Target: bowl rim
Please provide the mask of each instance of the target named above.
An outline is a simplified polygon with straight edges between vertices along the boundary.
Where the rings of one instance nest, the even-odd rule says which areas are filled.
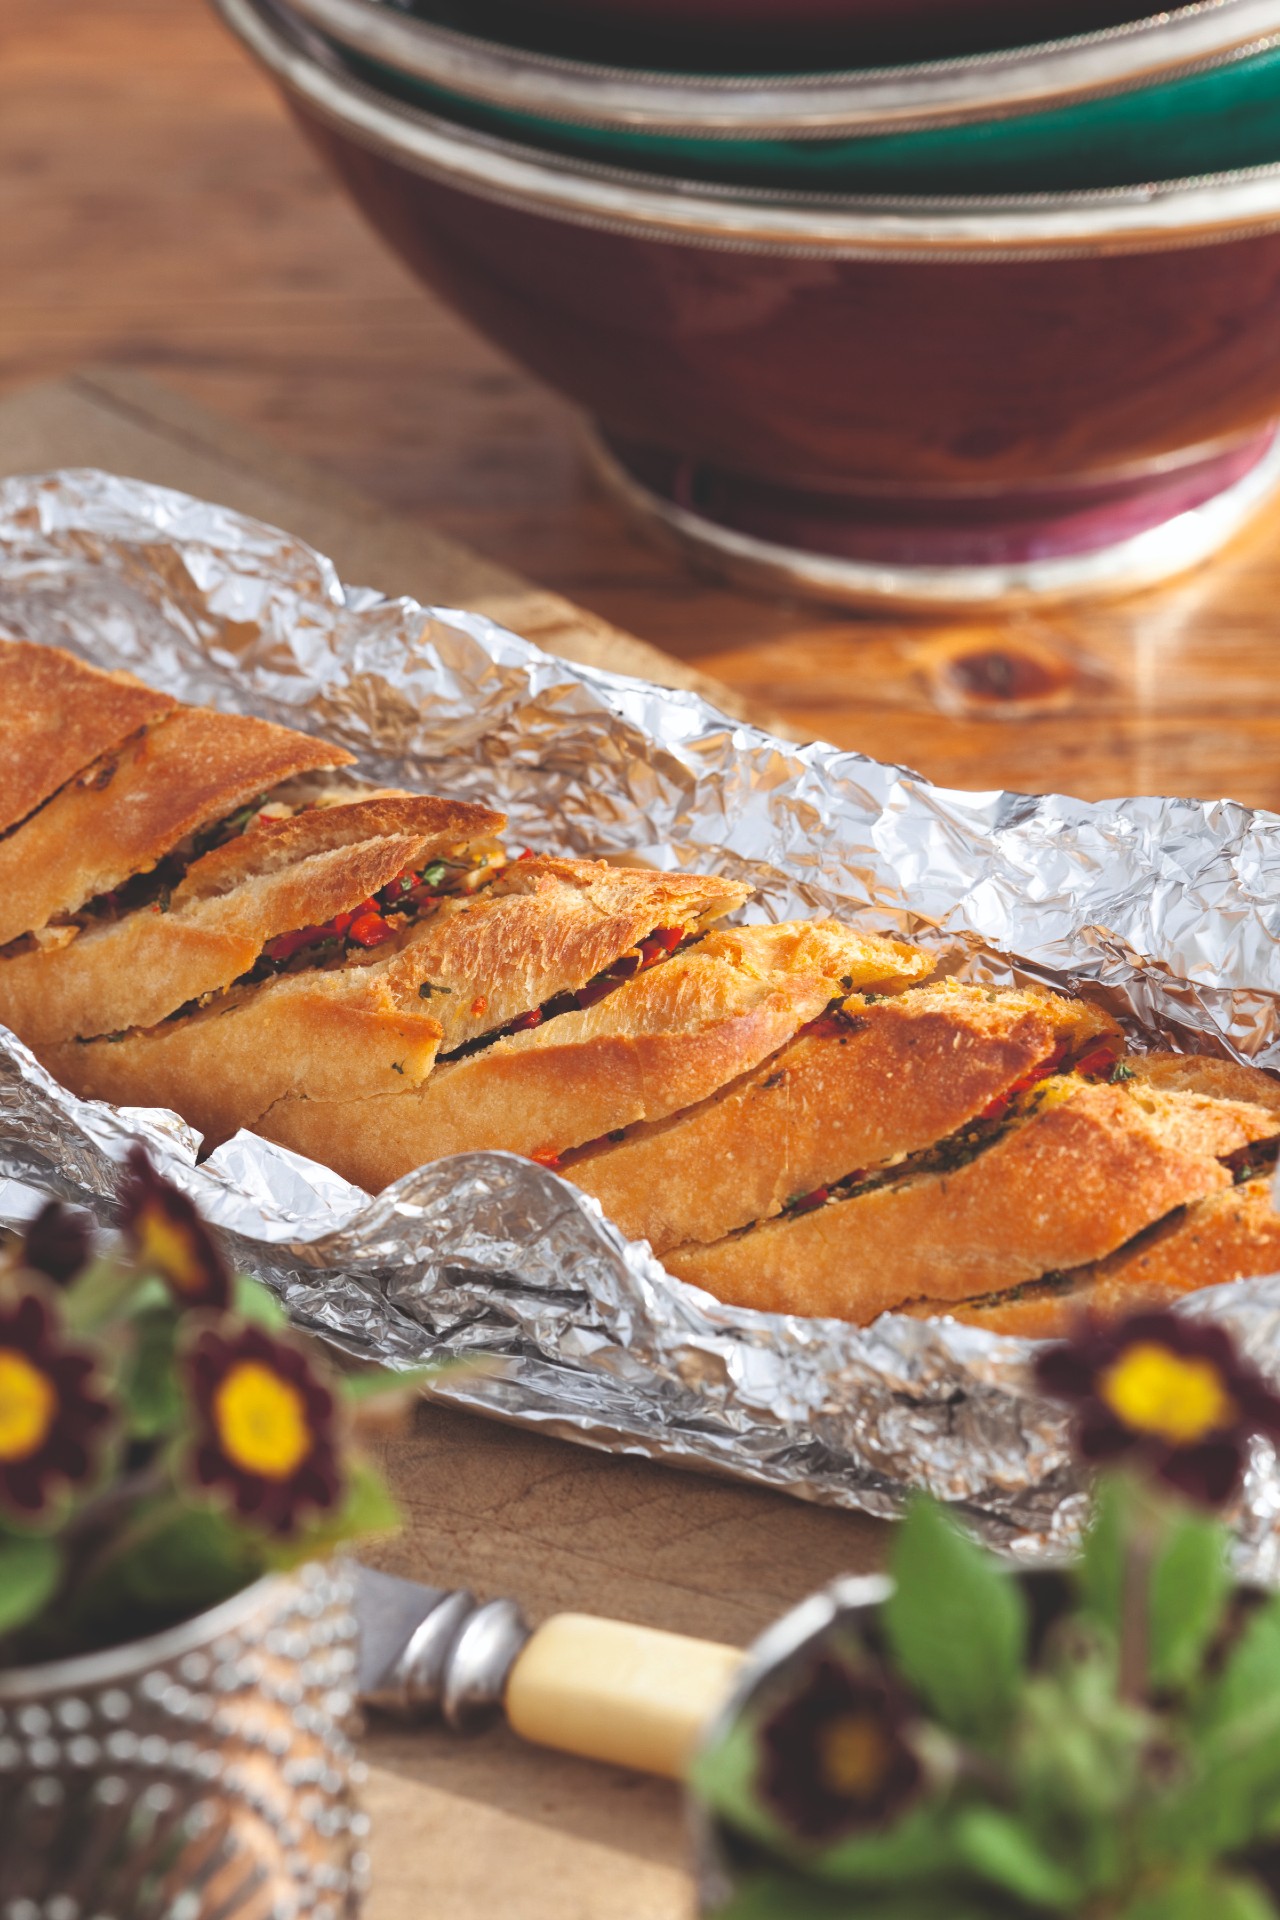
[[[1280,230],[1280,164],[1148,185],[1029,196],[955,197],[827,195],[702,183],[580,162],[459,125],[431,112],[394,101],[347,73],[335,51],[271,0],[211,0],[225,22],[288,95],[316,119],[374,153],[445,186],[532,214],[632,237],[715,250],[816,259],[1007,263],[1187,249]]]
[[[803,140],[914,130],[1000,118],[1149,86],[1230,64],[1280,44],[1280,0],[1201,0],[1113,27],[1025,47],[911,65],[789,76],[700,76],[627,70],[527,51],[399,12],[386,0],[288,0],[292,10],[354,52],[486,105],[614,130],[731,139],[774,135]]]

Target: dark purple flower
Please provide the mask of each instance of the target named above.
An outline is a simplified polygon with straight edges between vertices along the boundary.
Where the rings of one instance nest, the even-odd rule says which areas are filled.
[[[762,1756],[759,1789],[766,1804],[798,1838],[824,1844],[860,1829],[885,1825],[917,1797],[923,1782],[922,1766],[904,1736],[905,1707],[888,1676],[873,1670],[863,1673],[825,1655],[813,1667],[800,1691],[774,1712],[761,1729]]]
[[[100,1446],[113,1412],[109,1402],[95,1390],[95,1364],[91,1355],[64,1339],[50,1300],[33,1285],[0,1295],[0,1508],[23,1520],[41,1515],[66,1488],[88,1479],[95,1469]]]
[[[142,1146],[133,1146],[128,1155],[120,1195],[122,1229],[141,1266],[162,1276],[176,1297],[186,1305],[223,1310],[231,1303],[231,1274],[223,1256],[192,1202],[177,1188],[157,1174]]]
[[[20,1258],[23,1268],[41,1273],[59,1285],[67,1285],[90,1260],[92,1249],[92,1226],[86,1214],[70,1209],[56,1200],[49,1200],[28,1226],[22,1241]]]
[[[338,1458],[335,1399],[301,1348],[254,1325],[206,1329],[191,1343],[184,1364],[197,1421],[190,1466],[199,1485],[225,1492],[239,1518],[280,1536],[293,1532],[305,1516],[334,1508],[344,1490]]]
[[[1165,1312],[1147,1311],[1106,1326],[1088,1326],[1073,1340],[1044,1352],[1037,1361],[1037,1379],[1047,1392],[1077,1405],[1077,1444],[1084,1459],[1101,1462],[1130,1456],[1191,1499],[1212,1507],[1226,1504],[1240,1484],[1251,1434],[1280,1435],[1280,1400],[1258,1372],[1240,1358],[1228,1334],[1220,1327]]]

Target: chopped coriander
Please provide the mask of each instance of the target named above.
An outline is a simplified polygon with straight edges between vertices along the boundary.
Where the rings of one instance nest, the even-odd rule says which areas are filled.
[[[1135,1078],[1136,1074],[1133,1068],[1123,1063],[1116,1063],[1109,1077],[1112,1083],[1124,1082]]]
[[[446,863],[441,860],[433,863],[422,870],[420,878],[421,884],[433,887],[438,886],[445,876],[446,872]]]
[[[452,992],[452,988],[424,980],[418,987],[418,996],[425,1000],[430,998],[434,993],[442,993],[447,994]]]
[[[392,1070],[403,1077],[405,1070],[403,1063],[393,1061],[390,1065]]]

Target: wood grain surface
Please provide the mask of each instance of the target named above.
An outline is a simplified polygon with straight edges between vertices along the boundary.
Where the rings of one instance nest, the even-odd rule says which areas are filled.
[[[481,342],[410,280],[327,182],[264,81],[195,0],[5,0],[0,9],[0,226],[6,245],[0,288],[0,389],[67,372],[90,359],[143,369],[352,483],[375,500],[458,538],[733,687],[755,706],[784,715],[796,737],[824,736],[958,785],[1061,789],[1089,796],[1168,790],[1280,805],[1280,716],[1271,697],[1280,508],[1275,508],[1210,567],[1176,586],[1107,606],[968,627],[857,619],[738,594],[697,580],[631,531],[586,475],[570,410]]]
[[[0,395],[0,470],[98,462],[217,497],[295,528],[335,554],[350,579],[484,606],[555,650],[685,685],[693,673],[727,684],[736,710],[768,716],[796,737],[823,736],[962,786],[1056,788],[1087,796],[1170,790],[1280,805],[1280,715],[1272,695],[1280,510],[1275,508],[1213,565],[1175,587],[1108,606],[1006,622],[926,624],[852,618],[735,593],[696,579],[632,532],[587,478],[572,414],[411,283],[330,187],[263,82],[195,0],[6,0],[0,6]],[[566,1603],[742,1643],[783,1607],[834,1574],[876,1562],[885,1530],[870,1521],[422,1407],[413,1433],[386,1448],[410,1523],[384,1563],[420,1577],[519,1596],[535,1618]],[[678,1798],[670,1787],[524,1750],[499,1730],[462,1744],[442,1734],[380,1731],[367,1739],[376,1877],[370,1920],[686,1920],[692,1908]],[[39,392],[19,391],[93,361],[114,369]],[[179,398],[160,397],[136,375],[158,376]],[[222,427],[190,409],[194,400],[226,417]]]

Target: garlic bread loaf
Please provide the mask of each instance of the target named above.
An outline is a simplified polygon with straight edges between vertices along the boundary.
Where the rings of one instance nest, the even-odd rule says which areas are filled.
[[[249,1128],[375,1191],[434,1158],[481,1148],[519,1152],[561,1173],[633,1238],[647,1239],[672,1273],[738,1306],[867,1322],[886,1311],[951,1316],[998,1333],[1056,1334],[1081,1312],[1108,1313],[1280,1265],[1280,1226],[1267,1177],[1280,1146],[1280,1082],[1237,1061],[1129,1051],[1120,1026],[1096,1005],[1061,994],[940,979],[925,948],[834,919],[729,925],[752,891],[737,880],[506,850],[503,814],[476,804],[360,785],[344,749],[262,721],[187,706],[59,651],[0,636],[0,1016],[76,1094],[132,1106],[171,1106],[202,1132],[208,1149]]]

